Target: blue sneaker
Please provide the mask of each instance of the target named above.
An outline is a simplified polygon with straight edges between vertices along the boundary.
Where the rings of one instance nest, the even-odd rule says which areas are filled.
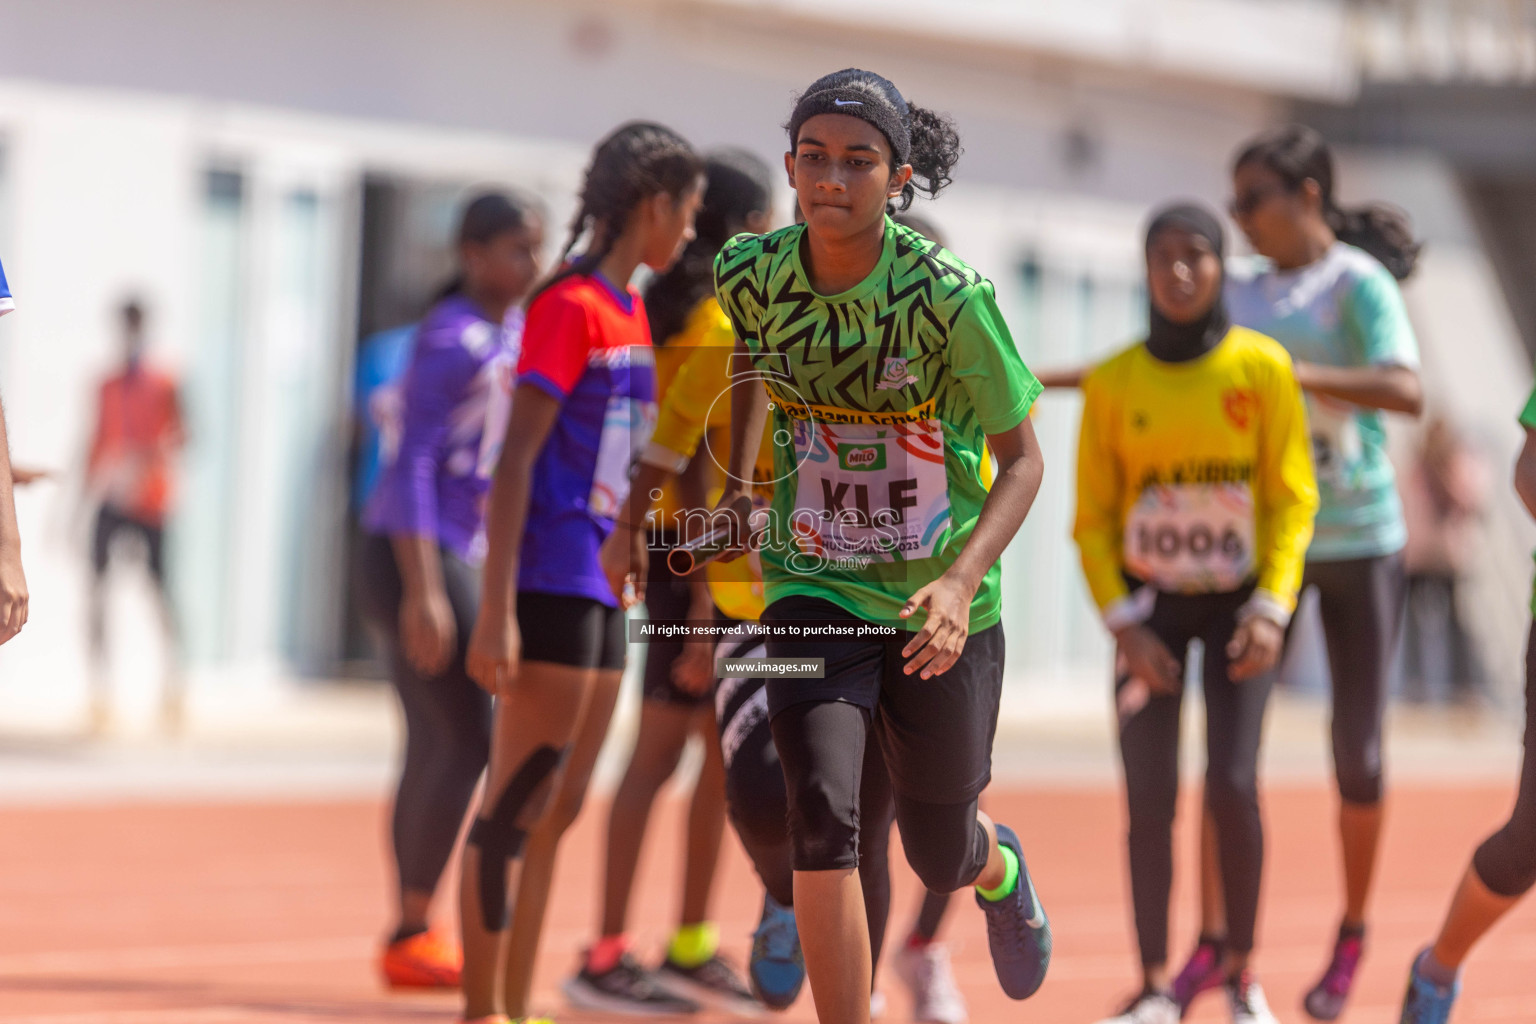
[[[1421,963],[1430,950],[1425,949],[1414,958],[1399,1024],[1448,1024],[1452,1008],[1460,992],[1460,977],[1448,988],[1442,987],[1421,974]]]
[[[1027,869],[1018,837],[1010,828],[999,823],[995,825],[998,842],[1012,850],[1018,861],[1019,876],[1014,891],[1000,901],[992,902],[977,894],[977,902],[985,914],[990,950],[997,976],[1005,994],[1016,1000],[1026,999],[1038,990],[1045,978],[1052,950],[1052,936],[1047,916],[1037,896]]]
[[[775,1010],[785,1010],[794,1003],[800,992],[805,979],[805,966],[793,909],[781,905],[765,893],[760,923],[754,934],[749,963],[749,979],[752,992],[763,1005]]]

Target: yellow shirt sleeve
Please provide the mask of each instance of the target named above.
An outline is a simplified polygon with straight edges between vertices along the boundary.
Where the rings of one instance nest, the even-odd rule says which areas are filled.
[[[1263,556],[1258,569],[1258,589],[1272,595],[1289,613],[1295,607],[1319,501],[1303,400],[1288,357],[1276,362],[1260,389],[1260,401],[1264,411],[1261,430],[1258,473],[1258,543]]]
[[[1077,504],[1073,531],[1088,586],[1101,612],[1127,597],[1128,591],[1122,572],[1124,481],[1121,463],[1113,448],[1114,400],[1104,378],[1115,370],[1116,366],[1100,366],[1084,383],[1084,405],[1081,417],[1077,467]]]
[[[711,409],[729,388],[730,359],[735,341],[729,322],[714,298],[702,301],[691,317],[688,332],[693,338],[688,357],[677,371],[665,393],[657,423],[651,438],[652,442],[680,455],[691,459],[709,426],[708,417]]]

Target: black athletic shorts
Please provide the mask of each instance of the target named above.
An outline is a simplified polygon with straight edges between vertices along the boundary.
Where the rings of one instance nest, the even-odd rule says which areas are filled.
[[[688,580],[674,575],[666,562],[672,544],[664,542],[650,548],[645,596],[645,604],[649,620],[654,623],[667,622],[681,623],[687,619],[691,603],[691,589]],[[646,646],[646,660],[643,681],[643,698],[689,708],[705,706],[713,699],[710,688],[699,694],[691,694],[677,687],[672,680],[672,666],[684,650],[685,642],[681,637],[666,637],[650,640]]]
[[[626,638],[625,614],[622,609],[605,605],[591,598],[519,590],[517,597],[517,617],[522,639],[522,659],[583,668],[622,670],[625,664]]]
[[[165,581],[165,574],[163,554],[163,529],[161,524],[140,519],[104,503],[100,507],[96,518],[92,549],[92,567],[97,576],[103,574],[108,567],[113,539],[120,533],[138,533],[145,543],[149,571],[156,582],[162,586]]]
[[[820,638],[800,641],[768,639],[769,658],[825,658],[824,679],[769,679],[768,708],[773,717],[792,705],[808,702],[845,701],[877,713],[885,758],[896,792],[909,799],[936,804],[959,804],[976,798],[990,781],[992,748],[1003,685],[1004,639],[1000,624],[969,635],[959,660],[946,673],[927,679],[903,673],[902,648],[913,635],[906,631],[894,640]],[[764,611],[763,622],[818,622],[859,623],[859,617],[827,600],[796,595],[776,601]]]

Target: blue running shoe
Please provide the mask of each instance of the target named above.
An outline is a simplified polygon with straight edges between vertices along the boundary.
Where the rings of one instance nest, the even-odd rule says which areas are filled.
[[[1430,953],[1426,948],[1415,957],[1412,968],[1400,1018],[1400,1024],[1448,1024],[1452,1008],[1460,992],[1460,982],[1459,978],[1448,988],[1439,985],[1423,975],[1421,971],[1422,960]]]
[[[997,976],[1005,994],[1016,1000],[1026,999],[1038,990],[1045,978],[1052,950],[1052,934],[1047,916],[1036,894],[1026,866],[1020,842],[1013,830],[999,823],[995,826],[999,844],[1011,850],[1017,858],[1019,875],[1013,892],[998,902],[988,901],[978,892],[975,898],[985,914],[990,950]]]
[[[805,979],[805,966],[793,910],[778,903],[765,893],[760,923],[754,934],[749,963],[749,979],[752,992],[763,1005],[775,1010],[785,1010],[794,1003],[800,992]]]

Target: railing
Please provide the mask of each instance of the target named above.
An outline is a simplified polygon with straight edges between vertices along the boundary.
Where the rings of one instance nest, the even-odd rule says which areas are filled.
[[[1510,85],[1536,85],[1536,0],[1347,0],[1362,75],[1368,81]]]

